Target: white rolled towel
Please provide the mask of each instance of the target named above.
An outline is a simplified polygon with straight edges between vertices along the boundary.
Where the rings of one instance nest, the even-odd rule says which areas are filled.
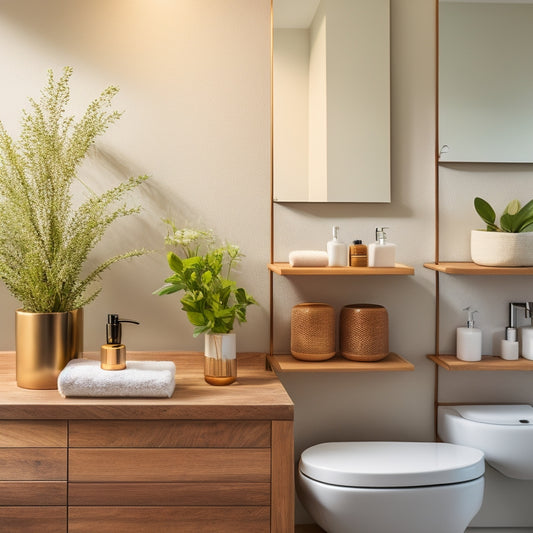
[[[328,266],[328,256],[326,251],[306,250],[297,250],[295,251],[291,251],[289,255],[289,260],[290,266],[297,267],[323,267]]]

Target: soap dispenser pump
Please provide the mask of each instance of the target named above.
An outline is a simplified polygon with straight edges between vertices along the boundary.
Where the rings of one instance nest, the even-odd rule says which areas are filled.
[[[385,232],[386,227],[378,227],[376,230],[376,241],[368,245],[368,267],[394,267],[395,265],[396,245],[392,243],[387,242],[387,236]]]
[[[120,319],[118,314],[108,314],[108,318],[106,326],[106,335],[107,343],[101,346],[101,368],[104,370],[122,370],[126,368],[126,350],[125,345],[121,343],[122,328],[121,324],[125,322],[139,325],[137,321],[126,319]]]
[[[482,354],[482,333],[480,329],[475,327],[473,316],[477,311],[472,309],[468,306],[462,310],[467,312],[468,314],[466,327],[457,327],[456,354],[458,359],[464,361],[477,361],[481,360]]]

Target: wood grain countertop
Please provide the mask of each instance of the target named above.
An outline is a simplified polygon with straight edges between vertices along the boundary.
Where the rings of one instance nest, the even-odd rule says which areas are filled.
[[[292,420],[294,415],[293,403],[275,373],[266,369],[266,355],[262,353],[246,353],[238,354],[237,380],[229,386],[213,386],[206,383],[203,376],[203,354],[199,352],[132,352],[126,354],[129,360],[167,360],[176,363],[176,387],[172,398],[63,398],[57,390],[32,390],[20,388],[16,385],[14,352],[0,352],[0,419],[241,419]],[[95,353],[86,353],[83,357],[98,358]]]

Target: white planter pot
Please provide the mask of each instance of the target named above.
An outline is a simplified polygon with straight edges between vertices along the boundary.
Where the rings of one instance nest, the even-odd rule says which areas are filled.
[[[204,377],[206,382],[212,385],[227,385],[235,381],[237,374],[236,343],[236,338],[235,333],[230,333],[226,334],[205,334],[204,361]]]
[[[516,267],[533,266],[533,232],[518,233],[496,232],[492,232],[481,230],[471,230],[471,256],[474,263],[484,266],[509,267]]]

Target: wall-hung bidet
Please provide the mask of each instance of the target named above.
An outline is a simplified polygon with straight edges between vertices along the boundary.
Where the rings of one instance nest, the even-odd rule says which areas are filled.
[[[506,476],[511,478],[533,480],[533,408],[529,405],[465,405],[461,406],[440,406],[438,413],[438,435],[445,442],[478,448],[484,452],[486,461],[497,470]]]
[[[298,467],[297,486],[299,498],[316,523],[329,533],[463,533],[480,508],[483,497],[485,464],[482,452],[478,449],[446,443],[418,442],[333,442],[312,446],[302,453]]]

